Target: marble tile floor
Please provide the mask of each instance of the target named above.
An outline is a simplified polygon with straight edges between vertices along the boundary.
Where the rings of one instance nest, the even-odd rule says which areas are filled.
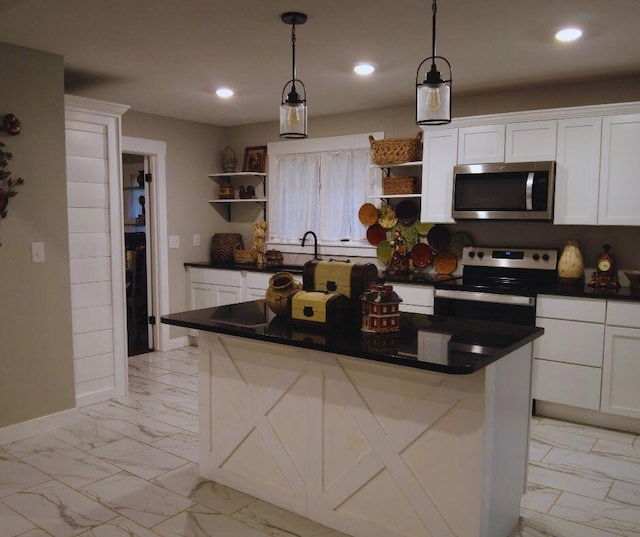
[[[153,352],[129,358],[129,396],[82,408],[72,425],[0,447],[0,537],[343,537],[347,536],[247,495],[197,477],[197,367],[196,348],[190,347],[162,353]],[[605,537],[640,536],[640,436],[542,418],[534,418],[530,455],[528,490],[521,503],[521,522],[511,537]]]

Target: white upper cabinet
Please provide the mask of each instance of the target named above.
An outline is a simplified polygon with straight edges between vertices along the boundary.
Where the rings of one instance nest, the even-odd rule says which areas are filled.
[[[505,158],[505,124],[496,124],[494,125],[487,125],[467,127],[459,129],[458,143],[458,164],[471,164],[504,162]]]
[[[453,169],[457,162],[458,139],[458,128],[425,131],[423,139],[423,172],[421,210],[421,221],[436,223],[450,223],[454,222],[451,215],[452,207]]]
[[[554,220],[554,224],[583,225],[596,225],[598,221],[598,194],[600,170],[600,157],[602,122],[600,116],[558,120]]]
[[[605,225],[640,225],[640,211],[638,203],[640,199],[640,114],[628,114],[603,117],[602,149],[599,197],[598,224]]]
[[[557,121],[534,121],[506,124],[505,153],[505,162],[551,161],[556,159],[556,141]]]

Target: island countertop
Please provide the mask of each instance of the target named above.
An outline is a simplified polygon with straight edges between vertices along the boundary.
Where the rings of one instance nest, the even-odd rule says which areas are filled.
[[[451,374],[470,374],[483,368],[539,337],[544,333],[543,329],[538,327],[470,320],[414,313],[401,313],[399,332],[384,334],[365,333],[357,329],[331,330],[300,325],[280,316],[275,316],[268,308],[264,299],[241,303],[164,315],[161,320],[166,324],[291,346],[319,350],[346,356]]]

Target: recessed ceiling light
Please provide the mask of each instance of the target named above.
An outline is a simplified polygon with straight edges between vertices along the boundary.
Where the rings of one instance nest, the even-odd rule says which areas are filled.
[[[216,90],[216,93],[219,97],[224,98],[229,98],[233,96],[234,95],[234,91],[232,89],[228,88],[220,88]]]
[[[375,70],[375,65],[370,63],[359,63],[355,65],[353,69],[355,73],[359,75],[364,76],[372,74]]]
[[[578,39],[582,36],[582,32],[579,28],[571,27],[569,28],[565,28],[561,29],[556,32],[555,37],[558,41],[564,42],[568,42],[573,41]]]

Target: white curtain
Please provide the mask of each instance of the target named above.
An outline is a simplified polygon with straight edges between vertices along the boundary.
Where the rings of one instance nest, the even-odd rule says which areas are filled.
[[[306,230],[314,230],[320,242],[359,241],[365,239],[366,230],[358,220],[358,210],[373,192],[375,177],[371,164],[371,152],[368,148],[274,155],[274,176],[270,182],[272,189],[270,196],[270,227],[272,240],[299,240]]]
[[[271,187],[270,198],[270,218],[269,227],[271,231],[271,240],[299,240],[306,230],[316,230],[318,223],[318,180],[320,172],[320,153],[298,153],[296,154],[274,155],[275,175],[270,182]]]

